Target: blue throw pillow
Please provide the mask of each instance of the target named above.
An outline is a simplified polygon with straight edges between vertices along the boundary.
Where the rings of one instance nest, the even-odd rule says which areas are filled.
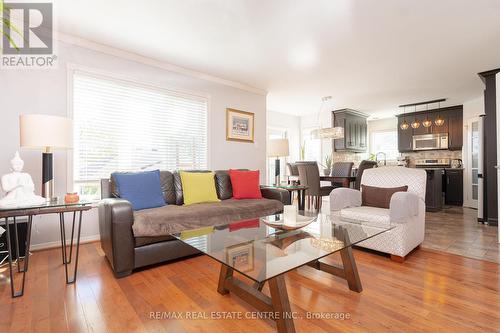
[[[160,170],[155,170],[153,171],[127,173],[119,172],[113,173],[112,176],[114,178],[118,193],[121,198],[128,200],[132,204],[133,210],[139,210],[148,208],[152,208],[164,206],[166,204],[162,192],[160,180]]]

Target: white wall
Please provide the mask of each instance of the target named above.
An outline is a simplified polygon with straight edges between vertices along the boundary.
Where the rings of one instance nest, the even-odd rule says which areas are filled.
[[[300,135],[300,118],[301,117],[274,111],[267,110],[267,127],[270,128],[286,129],[288,134],[290,155],[288,160],[293,162],[294,161],[299,160],[300,152],[300,146],[301,140]]]
[[[484,114],[484,97],[482,94],[481,96],[465,102],[463,104],[463,111],[464,125],[466,122],[466,120],[474,117],[478,117],[479,115]],[[466,134],[465,132],[464,135]]]
[[[67,84],[67,65],[72,64],[110,73],[115,73],[121,77],[170,89],[195,92],[210,96],[209,135],[209,168],[214,169],[241,168],[259,169],[264,182],[266,166],[266,96],[218,83],[148,65],[113,55],[109,51],[105,53],[59,41],[57,54],[58,58],[58,68],[42,70],[3,70],[0,74],[0,174],[10,173],[9,162],[15,151],[19,149],[19,115],[33,113],[49,114],[65,116],[68,109]],[[225,124],[226,118],[225,110],[229,107],[255,113],[255,143],[226,142]],[[34,229],[32,240],[34,246],[57,244],[59,236],[58,218],[54,215],[34,218]],[[67,152],[56,151],[54,159],[56,194],[62,196],[67,190],[71,190],[71,181],[66,179],[67,173]],[[25,171],[31,174],[36,185],[36,190],[40,193],[41,175],[41,152],[22,149],[20,153],[25,162]],[[95,209],[85,215],[82,228],[82,239],[95,239],[98,234],[97,213]]]

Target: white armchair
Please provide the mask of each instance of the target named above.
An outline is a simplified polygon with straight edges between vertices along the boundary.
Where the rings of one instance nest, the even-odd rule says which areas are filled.
[[[361,191],[347,188],[338,188],[333,190],[330,195],[330,207],[332,215],[337,215],[341,221],[360,223],[369,226],[386,226],[393,225],[395,228],[358,244],[360,246],[390,254],[393,260],[402,262],[407,254],[423,242],[425,231],[425,208],[426,174],[425,170],[400,167],[383,167],[379,168],[369,169],[364,171],[361,181],[361,185],[390,188],[408,185],[408,192],[398,192],[391,196],[389,209],[366,206],[362,206]]]

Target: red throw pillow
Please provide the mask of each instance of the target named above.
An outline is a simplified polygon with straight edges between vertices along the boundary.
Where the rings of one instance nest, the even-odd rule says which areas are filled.
[[[260,174],[259,170],[253,171],[246,171],[229,169],[229,174],[231,181],[233,193],[233,198],[238,199],[261,199],[262,195],[260,189]]]

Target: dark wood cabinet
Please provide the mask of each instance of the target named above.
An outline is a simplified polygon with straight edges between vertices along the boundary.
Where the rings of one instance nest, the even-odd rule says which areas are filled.
[[[450,150],[461,150],[463,145],[463,105],[455,106],[412,113],[408,113],[405,115],[398,115],[398,148],[400,152],[406,152],[413,151],[413,135],[435,134],[442,133],[448,133],[448,144]],[[420,126],[414,130],[411,126],[406,130],[403,130],[399,127],[405,118],[410,125],[415,119],[420,122]],[[445,121],[443,125],[439,126],[435,125],[435,121],[438,117],[442,117]],[[433,122],[431,126],[427,128],[422,125],[422,122],[427,119],[431,120]]]
[[[449,139],[449,150],[461,150],[463,145],[463,114],[462,110],[452,110],[447,112],[448,127]]]
[[[443,192],[442,185],[443,169],[426,169],[427,176],[426,189],[426,196],[425,200],[426,206],[426,211],[438,211],[442,209],[442,198]]]
[[[463,206],[463,169],[445,169],[445,203],[448,205],[454,205]]]
[[[365,152],[367,148],[368,141],[367,128],[367,117],[359,112],[349,109],[344,109],[338,110],[332,112],[333,123],[332,121],[334,127],[344,127],[344,139],[337,139],[333,140],[333,147],[335,151],[342,151]]]
[[[409,152],[413,150],[412,146],[413,142],[412,139],[412,135],[413,135],[411,127],[405,130],[401,129],[401,125],[404,121],[405,117],[399,117],[398,120],[398,150],[401,152]],[[408,119],[405,120],[409,123]]]

